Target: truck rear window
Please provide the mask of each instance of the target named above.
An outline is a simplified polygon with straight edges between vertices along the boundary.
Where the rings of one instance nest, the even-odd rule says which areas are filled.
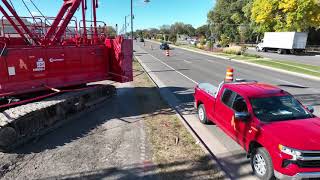
[[[255,116],[262,121],[266,122],[270,122],[288,120],[303,119],[312,118],[312,115],[302,107],[302,106],[294,97],[290,96],[276,96],[272,97],[258,98],[253,98],[250,100]]]
[[[223,93],[223,95],[221,99],[222,102],[226,105],[230,107],[232,107],[232,105],[233,101],[237,94],[234,92],[228,89],[225,89]]]

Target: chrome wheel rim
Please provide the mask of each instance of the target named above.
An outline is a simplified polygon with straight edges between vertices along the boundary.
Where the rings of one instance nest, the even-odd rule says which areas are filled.
[[[204,119],[204,112],[203,108],[199,108],[198,112],[199,118],[202,122]]]
[[[253,159],[253,165],[255,170],[259,176],[263,176],[265,175],[267,170],[266,167],[266,163],[264,159],[260,154],[256,154]]]

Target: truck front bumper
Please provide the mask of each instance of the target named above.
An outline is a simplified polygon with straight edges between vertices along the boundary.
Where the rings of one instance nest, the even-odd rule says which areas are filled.
[[[296,175],[292,176],[285,175],[279,172],[275,171],[274,170],[274,174],[276,178],[283,180],[298,180],[302,179],[315,178],[320,178],[320,172],[313,172],[297,173]]]

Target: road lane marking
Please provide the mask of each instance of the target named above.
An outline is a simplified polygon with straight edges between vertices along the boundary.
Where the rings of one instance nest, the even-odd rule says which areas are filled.
[[[152,55],[142,48],[140,46],[141,50],[142,50],[146,53],[148,54],[145,54],[150,56],[161,63],[177,73],[184,77],[192,82],[196,84],[200,84],[198,82],[185,75],[179,71],[175,69],[171,66],[159,59]]]
[[[155,59],[172,70],[176,72],[182,76],[186,78],[196,84],[200,84],[198,82],[190,78],[179,71],[175,69],[166,63],[159,59],[149,53],[148,55]]]
[[[192,62],[185,60],[183,61],[189,64],[193,63]]]

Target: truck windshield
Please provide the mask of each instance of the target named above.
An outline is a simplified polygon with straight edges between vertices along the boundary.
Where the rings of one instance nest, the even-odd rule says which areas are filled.
[[[294,97],[290,96],[276,96],[272,97],[258,98],[253,98],[250,100],[255,116],[262,121],[266,122],[270,122],[287,120],[304,119],[310,118],[314,117],[307,111],[302,106]]]

